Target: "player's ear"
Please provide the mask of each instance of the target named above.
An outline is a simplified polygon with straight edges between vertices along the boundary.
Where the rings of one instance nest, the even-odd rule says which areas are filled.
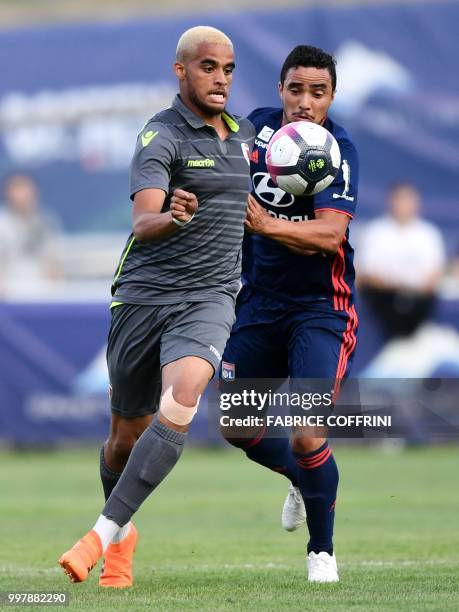
[[[282,99],[283,89],[283,85],[279,80],[278,85],[278,92],[281,99]]]
[[[176,61],[173,65],[173,67],[176,77],[180,80],[184,80],[186,72],[185,65],[181,62]]]

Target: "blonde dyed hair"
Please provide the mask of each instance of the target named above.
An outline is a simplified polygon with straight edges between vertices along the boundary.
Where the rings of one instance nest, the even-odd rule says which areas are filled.
[[[207,26],[196,26],[185,31],[181,36],[178,42],[176,50],[176,60],[181,62],[193,55],[199,45],[203,43],[225,44],[231,46],[233,49],[233,44],[230,38],[221,31],[213,27]]]

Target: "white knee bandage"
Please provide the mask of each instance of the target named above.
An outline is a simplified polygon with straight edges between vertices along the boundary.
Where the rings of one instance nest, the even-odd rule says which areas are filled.
[[[164,417],[166,417],[171,422],[181,426],[189,424],[192,420],[197,411],[201,395],[199,396],[196,405],[191,407],[183,406],[174,400],[172,390],[172,386],[170,386],[162,396],[160,404],[160,410]]]

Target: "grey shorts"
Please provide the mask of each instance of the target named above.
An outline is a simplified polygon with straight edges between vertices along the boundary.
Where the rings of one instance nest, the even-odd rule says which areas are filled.
[[[216,373],[234,321],[234,301],[230,296],[222,295],[203,302],[186,302],[178,304],[158,305],[143,305],[123,304],[112,308],[112,319],[108,339],[107,360],[110,383],[111,407],[113,412],[127,418],[133,418],[154,413],[158,409],[161,392],[161,369],[164,365],[186,356],[195,356],[203,358],[210,363]]]

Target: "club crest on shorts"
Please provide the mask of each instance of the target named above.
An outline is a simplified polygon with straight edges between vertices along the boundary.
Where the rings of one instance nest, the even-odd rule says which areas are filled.
[[[226,380],[234,380],[235,378],[235,364],[222,361],[222,378]]]
[[[241,143],[241,147],[244,157],[249,165],[250,165],[250,148],[248,144],[246,143]]]

